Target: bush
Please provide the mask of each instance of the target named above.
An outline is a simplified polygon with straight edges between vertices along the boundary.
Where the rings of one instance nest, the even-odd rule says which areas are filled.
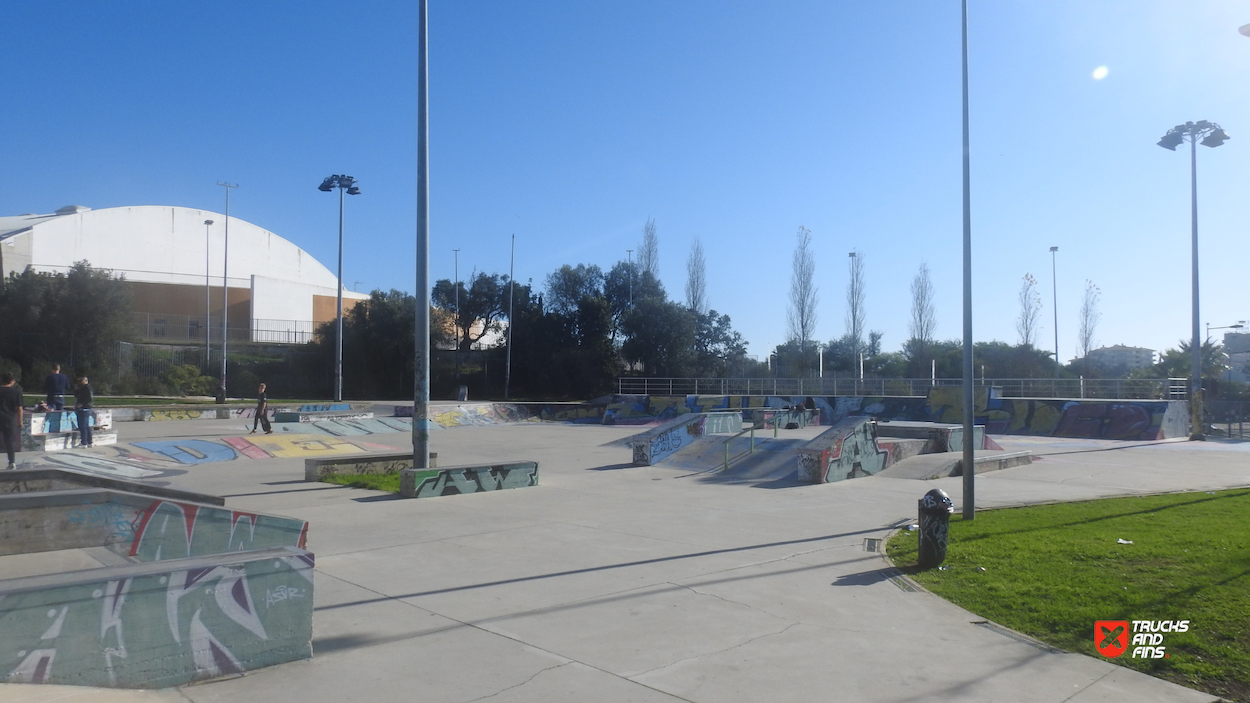
[[[6,358],[0,358],[0,373],[7,372],[12,373],[18,384],[21,385],[22,381],[22,370],[19,364],[16,362]],[[23,388],[24,392],[29,389]]]
[[[170,367],[164,374],[164,382],[174,394],[204,396],[212,395],[217,381],[211,377],[202,375],[200,371],[195,365],[183,364]]]

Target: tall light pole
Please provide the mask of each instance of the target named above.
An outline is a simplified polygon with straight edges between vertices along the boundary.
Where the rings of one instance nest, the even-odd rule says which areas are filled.
[[[1052,305],[1054,317],[1055,360],[1055,378],[1059,377],[1061,368],[1060,364],[1058,334],[1057,313],[1057,276],[1056,259],[1058,248],[1057,246],[1051,246],[1049,250],[1052,254],[1052,288],[1053,296]]]
[[[628,288],[629,292],[629,303],[631,307],[633,302],[632,289],[633,278],[632,249],[627,250],[628,259],[629,263],[628,264],[629,286]]]
[[[342,364],[343,342],[343,305],[342,301],[343,283],[343,241],[344,219],[344,190],[348,194],[357,195],[361,193],[356,181],[353,177],[345,175],[333,175],[324,179],[318,189],[324,192],[329,192],[338,187],[340,196],[338,250],[338,279],[336,323],[337,332],[336,339],[335,380],[334,401],[342,401]]]
[[[210,338],[211,322],[210,289],[210,228],[214,221],[210,219],[205,219],[204,224],[206,227],[206,274],[205,279],[206,287],[205,291],[206,295],[206,314],[205,323],[203,327],[205,336],[205,357],[202,366],[206,372],[210,363]]]
[[[413,468],[429,468],[429,394],[430,372],[429,346],[430,336],[430,295],[428,258],[429,250],[429,227],[428,54],[428,0],[418,0],[418,50],[417,175],[416,278],[415,284],[416,302],[414,333],[414,359]]]
[[[1203,440],[1202,407],[1203,399],[1201,369],[1201,355],[1199,290],[1198,223],[1196,165],[1196,145],[1200,142],[1205,146],[1214,148],[1220,145],[1230,137],[1218,124],[1204,120],[1175,126],[1166,133],[1156,145],[1172,151],[1187,139],[1191,145],[1191,208],[1192,320],[1191,353],[1192,360],[1190,401],[1191,409],[1191,440]]]
[[[455,298],[454,309],[454,329],[455,349],[454,356],[455,362],[456,382],[459,386],[459,376],[460,372],[459,357],[459,296],[458,257],[459,249],[453,249],[454,257],[454,294]]]
[[[513,344],[513,329],[514,325],[513,310],[513,301],[515,289],[514,273],[515,253],[515,234],[512,234],[509,282],[509,298],[507,347],[505,377],[504,400],[508,400],[510,391],[510,371],[511,355]]]
[[[970,158],[967,0],[961,1],[962,95],[963,253],[963,414],[962,479],[963,495],[962,516],[965,521],[974,519],[975,503],[974,428],[974,373],[972,319],[972,256],[970,192]]]
[[[223,265],[222,344],[222,354],[220,372],[220,385],[219,402],[224,402],[226,394],[228,304],[228,236],[230,192],[232,188],[237,188],[239,184],[230,184],[226,182],[217,182],[217,185],[224,187],[226,191],[225,225],[224,232]]]

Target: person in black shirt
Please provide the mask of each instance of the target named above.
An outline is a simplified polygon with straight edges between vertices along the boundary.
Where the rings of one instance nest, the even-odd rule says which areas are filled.
[[[92,429],[93,415],[92,408],[94,399],[92,390],[86,376],[80,376],[74,393],[76,401],[75,405],[81,446],[92,447]]]
[[[261,426],[266,434],[272,434],[272,429],[267,414],[267,403],[266,384],[260,383],[258,390],[258,399],[253,428],[250,433],[255,433],[258,424]]]
[[[0,377],[0,445],[3,445],[8,459],[7,469],[16,469],[15,454],[20,448],[20,432],[23,414],[23,399],[21,387],[15,383],[12,373],[4,372]]]
[[[46,403],[50,410],[59,411],[64,410],[65,395],[70,387],[69,377],[61,373],[60,365],[54,365],[51,373],[45,379]]]

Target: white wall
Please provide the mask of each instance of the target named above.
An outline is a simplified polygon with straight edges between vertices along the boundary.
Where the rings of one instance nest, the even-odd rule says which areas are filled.
[[[95,268],[109,269],[133,281],[203,285],[206,263],[210,277],[219,282],[222,276],[226,217],[210,211],[164,206],[141,206],[103,209],[56,217],[35,224],[31,233],[17,236],[31,238],[31,263],[37,271],[66,271],[74,262],[86,259]],[[229,229],[229,286],[249,288],[253,275],[330,289],[331,293],[337,288],[335,275],[313,257],[285,239],[256,225],[231,217]],[[368,297],[345,291],[345,297],[358,298]],[[311,319],[311,299],[308,316],[282,319]],[[207,233],[203,221],[214,220]]]

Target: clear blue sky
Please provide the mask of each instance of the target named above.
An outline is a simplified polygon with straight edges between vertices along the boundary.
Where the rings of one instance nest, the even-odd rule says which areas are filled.
[[[592,263],[607,268],[637,246],[647,217],[659,225],[661,277],[672,298],[684,299],[685,261],[694,236],[705,245],[711,307],[728,315],[761,357],[784,339],[791,255],[800,224],[814,232],[820,295],[818,339],[843,333],[848,251],[866,255],[868,324],[895,350],[906,337],[910,279],[923,261],[933,269],[941,339],[961,336],[961,239],[959,2],[695,1],[633,2],[432,0],[430,26],[431,140],[431,276],[452,278],[454,248],[460,248],[460,271],[508,272],[510,234],[517,234],[516,278],[540,284],[560,264]],[[338,198],[315,189],[326,175],[345,172],[359,179],[364,195],[347,200],[347,287],[414,290],[416,49],[416,2],[69,2],[5,3],[4,109],[0,111],[0,214],[49,213],[61,206],[174,205],[222,211],[221,179],[236,183],[231,214],[280,234],[334,268]],[[1246,281],[1250,217],[1250,40],[1236,31],[1250,20],[1250,6],[1231,0],[972,0],[970,12],[975,337],[1014,342],[1018,284],[1027,272],[1037,277],[1044,302],[1040,347],[1053,346],[1050,246],[1057,245],[1060,352],[1065,361],[1075,354],[1078,303],[1087,278],[1103,291],[1097,343],[1167,348],[1190,335],[1189,153],[1161,150],[1154,143],[1174,124],[1203,119],[1219,122],[1233,137],[1219,149],[1198,148],[1203,321],[1222,326],[1250,317]]]

